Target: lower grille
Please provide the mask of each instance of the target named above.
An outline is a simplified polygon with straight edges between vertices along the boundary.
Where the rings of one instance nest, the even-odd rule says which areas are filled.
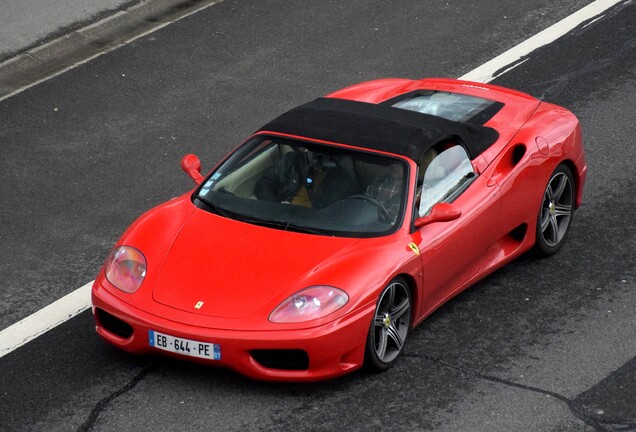
[[[261,365],[266,368],[284,370],[307,370],[309,367],[309,357],[305,351],[296,349],[290,350],[254,350],[250,351],[252,358]]]
[[[109,313],[99,308],[96,308],[96,314],[98,321],[102,326],[105,329],[109,332],[115,335],[126,339],[132,336],[133,332],[133,328],[129,324]]]

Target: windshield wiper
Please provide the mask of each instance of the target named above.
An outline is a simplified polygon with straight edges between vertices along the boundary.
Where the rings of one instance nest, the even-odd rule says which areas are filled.
[[[242,221],[256,225],[274,228],[279,229],[286,231],[290,231],[304,233],[315,234],[319,235],[323,233],[319,230],[308,228],[303,226],[297,225],[287,222],[271,220],[250,218],[247,218]]]
[[[220,216],[232,218],[230,215],[231,212],[227,211],[214,203],[210,200],[202,197],[201,195],[196,195],[198,196],[194,197],[206,205],[211,211],[213,213],[220,215]]]
[[[211,200],[203,197],[198,194],[195,198],[202,202],[208,210],[221,216],[256,225],[274,228],[286,231],[290,231],[304,233],[321,235],[323,232],[319,230],[305,227],[288,222],[264,219],[257,218],[228,210],[216,204]]]

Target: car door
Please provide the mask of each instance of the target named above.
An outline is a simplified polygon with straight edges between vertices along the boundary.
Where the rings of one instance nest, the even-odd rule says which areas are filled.
[[[424,216],[429,213],[434,205],[440,202],[446,202],[461,211],[461,216],[455,220],[447,222],[435,222],[419,228],[412,236],[419,247],[423,270],[423,313],[432,310],[465,287],[478,275],[486,253],[497,237],[498,226],[501,210],[499,187],[488,187],[486,178],[478,177],[465,150],[461,145],[455,145],[434,156],[428,165],[418,167],[425,172],[419,200],[419,216]]]

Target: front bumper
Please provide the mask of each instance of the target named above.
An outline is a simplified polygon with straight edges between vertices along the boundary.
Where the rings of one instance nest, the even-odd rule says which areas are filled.
[[[189,325],[164,319],[137,308],[117,298],[96,281],[92,290],[93,313],[95,317],[97,333],[108,342],[123,350],[133,353],[157,353],[212,365],[226,367],[244,375],[257,379],[283,381],[313,381],[336,377],[360,368],[363,362],[367,335],[374,311],[373,304],[349,314],[337,320],[321,326],[306,329],[271,331],[220,330]],[[202,359],[171,353],[149,346],[148,337],[149,329],[177,337],[221,345],[221,360]],[[282,353],[304,351],[309,359],[307,369],[299,370],[290,370],[264,366],[259,356],[252,353],[264,350]],[[105,323],[98,317],[109,315],[129,326],[132,331],[121,337],[122,332],[113,331],[111,323]]]

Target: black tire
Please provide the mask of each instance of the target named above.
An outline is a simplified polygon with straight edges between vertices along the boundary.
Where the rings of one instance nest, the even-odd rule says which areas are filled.
[[[398,277],[390,282],[380,295],[367,337],[365,356],[365,367],[370,370],[376,372],[384,371],[390,368],[395,364],[402,353],[408,336],[410,332],[412,312],[412,302],[411,295],[407,282],[402,278]]]
[[[551,176],[544,192],[542,201],[537,218],[535,252],[539,256],[543,257],[555,254],[562,246],[568,234],[572,221],[575,203],[575,184],[571,170],[563,164],[557,167]]]

